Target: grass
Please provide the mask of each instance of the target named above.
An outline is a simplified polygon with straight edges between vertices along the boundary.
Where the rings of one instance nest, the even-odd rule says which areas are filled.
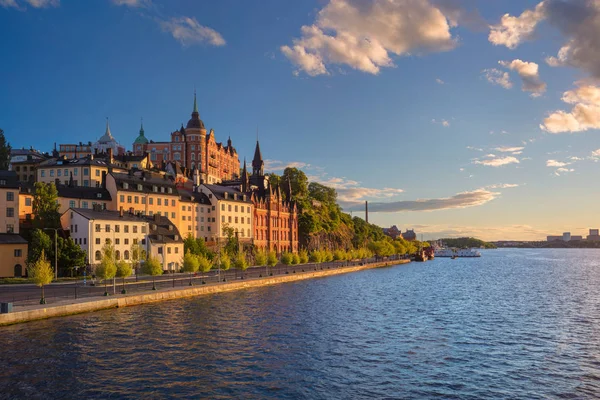
[[[9,284],[32,284],[33,280],[30,278],[0,278],[0,285]],[[62,277],[57,280],[52,282],[68,282],[83,279],[82,277]]]

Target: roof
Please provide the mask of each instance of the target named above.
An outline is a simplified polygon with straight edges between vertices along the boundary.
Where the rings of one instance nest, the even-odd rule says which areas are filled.
[[[116,142],[116,141],[112,135],[110,129],[108,119],[107,119],[106,123],[106,127],[105,134],[99,138],[98,142],[101,143],[103,143]]]
[[[71,210],[81,215],[85,218],[89,220],[104,220],[119,221],[142,222],[148,222],[144,217],[140,216],[123,211],[122,217],[120,211],[100,210],[89,209],[79,208],[70,208],[69,210],[65,211],[65,213]]]
[[[206,187],[217,199],[221,200],[234,201],[242,203],[252,203],[250,196],[247,195],[241,192],[236,188],[218,185],[202,184],[200,190],[202,190],[202,187]],[[242,195],[246,195],[246,199],[244,201]],[[225,193],[227,193],[228,198],[225,198]],[[234,198],[233,194],[237,195],[237,198]]]
[[[146,144],[148,143],[148,139],[146,138],[144,134],[143,124],[142,122],[141,127],[139,132],[139,136],[135,139],[134,144]]]
[[[18,177],[15,171],[9,171],[1,170],[0,173],[0,181],[5,182],[4,184],[0,184],[0,188],[7,188],[18,189],[19,187],[19,182]]]
[[[60,166],[70,167],[81,166],[88,166],[93,165],[107,167],[110,165],[103,159],[88,157],[83,158],[69,159],[57,158],[53,158],[42,162],[37,168],[46,168]]]
[[[110,193],[104,188],[98,187],[71,186],[65,185],[57,185],[58,197],[68,198],[87,199],[94,200],[98,200],[111,201],[112,199]]]
[[[2,233],[0,235],[0,244],[27,244],[28,242],[18,234]]]
[[[203,205],[210,205],[212,204],[206,193],[202,192],[197,192],[185,189],[180,188],[179,191],[181,197],[181,201],[197,203]]]
[[[146,216],[141,217],[148,222],[150,227],[148,237],[152,243],[183,243],[183,239],[180,234],[175,224],[172,223],[168,217],[155,215],[153,216]]]
[[[140,175],[117,173],[110,173],[109,175],[113,176],[117,185],[117,189],[123,191],[135,192],[156,193],[153,188],[155,186],[158,188],[164,187],[166,192],[157,192],[167,195],[178,195],[177,187],[171,178],[156,175],[146,171],[142,171]],[[128,183],[127,188],[124,187],[124,183]],[[141,190],[138,189],[138,185],[142,185]],[[171,193],[167,192],[170,187]]]
[[[196,98],[196,94],[194,92],[194,106],[192,114],[190,119],[187,124],[186,129],[205,129],[205,127],[203,121],[199,118],[199,114],[197,106]],[[181,133],[185,133],[185,131]]]

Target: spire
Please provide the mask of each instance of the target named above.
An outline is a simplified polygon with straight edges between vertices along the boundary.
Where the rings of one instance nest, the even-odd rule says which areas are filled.
[[[106,128],[105,135],[109,136],[110,138],[112,135],[110,130],[109,121],[108,116],[107,118],[106,116]]]
[[[198,113],[197,103],[196,96],[196,91],[194,88],[194,100],[193,113]]]
[[[249,187],[249,181],[247,171],[246,159],[244,158],[243,168],[242,173],[241,179],[242,183],[242,190],[243,192],[247,192]]]
[[[139,132],[140,136],[144,136],[143,121],[143,116],[141,119],[141,125],[140,130]]]
[[[253,175],[264,175],[264,161],[263,161],[259,143],[258,139],[257,141],[254,156],[254,158],[252,162],[253,171]]]

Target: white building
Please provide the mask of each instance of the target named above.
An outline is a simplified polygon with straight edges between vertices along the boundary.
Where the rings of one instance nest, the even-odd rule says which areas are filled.
[[[106,129],[104,135],[101,136],[98,141],[93,144],[92,147],[97,153],[108,153],[108,150],[111,149],[113,155],[123,155],[125,152],[125,147],[121,146],[112,135],[110,129],[108,120],[107,118],[106,125]]]
[[[204,209],[206,212],[204,215],[200,212],[198,216],[206,221],[210,218],[210,222],[206,222],[206,226],[210,228],[211,235],[205,235],[211,240],[227,238],[224,228],[232,228],[239,240],[243,242],[249,242],[252,240],[254,207],[252,201],[247,195],[236,188],[223,186],[202,184],[198,189],[198,194],[206,196],[210,206],[206,205]],[[200,221],[199,228],[203,225]],[[198,236],[203,236],[200,231]]]

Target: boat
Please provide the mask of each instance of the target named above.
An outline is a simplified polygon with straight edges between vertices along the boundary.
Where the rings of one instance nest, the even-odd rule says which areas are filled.
[[[426,253],[423,249],[419,249],[416,253],[414,259],[415,261],[419,262],[423,262],[428,260],[428,257]]]
[[[481,257],[481,253],[477,250],[471,249],[462,249],[444,248],[440,248],[435,250],[435,256],[440,257],[444,257],[453,259],[461,257],[468,258]]]
[[[438,257],[446,257],[448,258],[453,257],[455,256],[454,249],[446,248],[439,248],[435,250],[435,256]]]
[[[457,257],[464,257],[468,258],[477,257],[481,257],[481,253],[477,250],[473,249],[460,249],[456,252]]]
[[[435,249],[431,246],[424,249],[424,254],[427,256],[428,260],[433,260],[435,257]]]

